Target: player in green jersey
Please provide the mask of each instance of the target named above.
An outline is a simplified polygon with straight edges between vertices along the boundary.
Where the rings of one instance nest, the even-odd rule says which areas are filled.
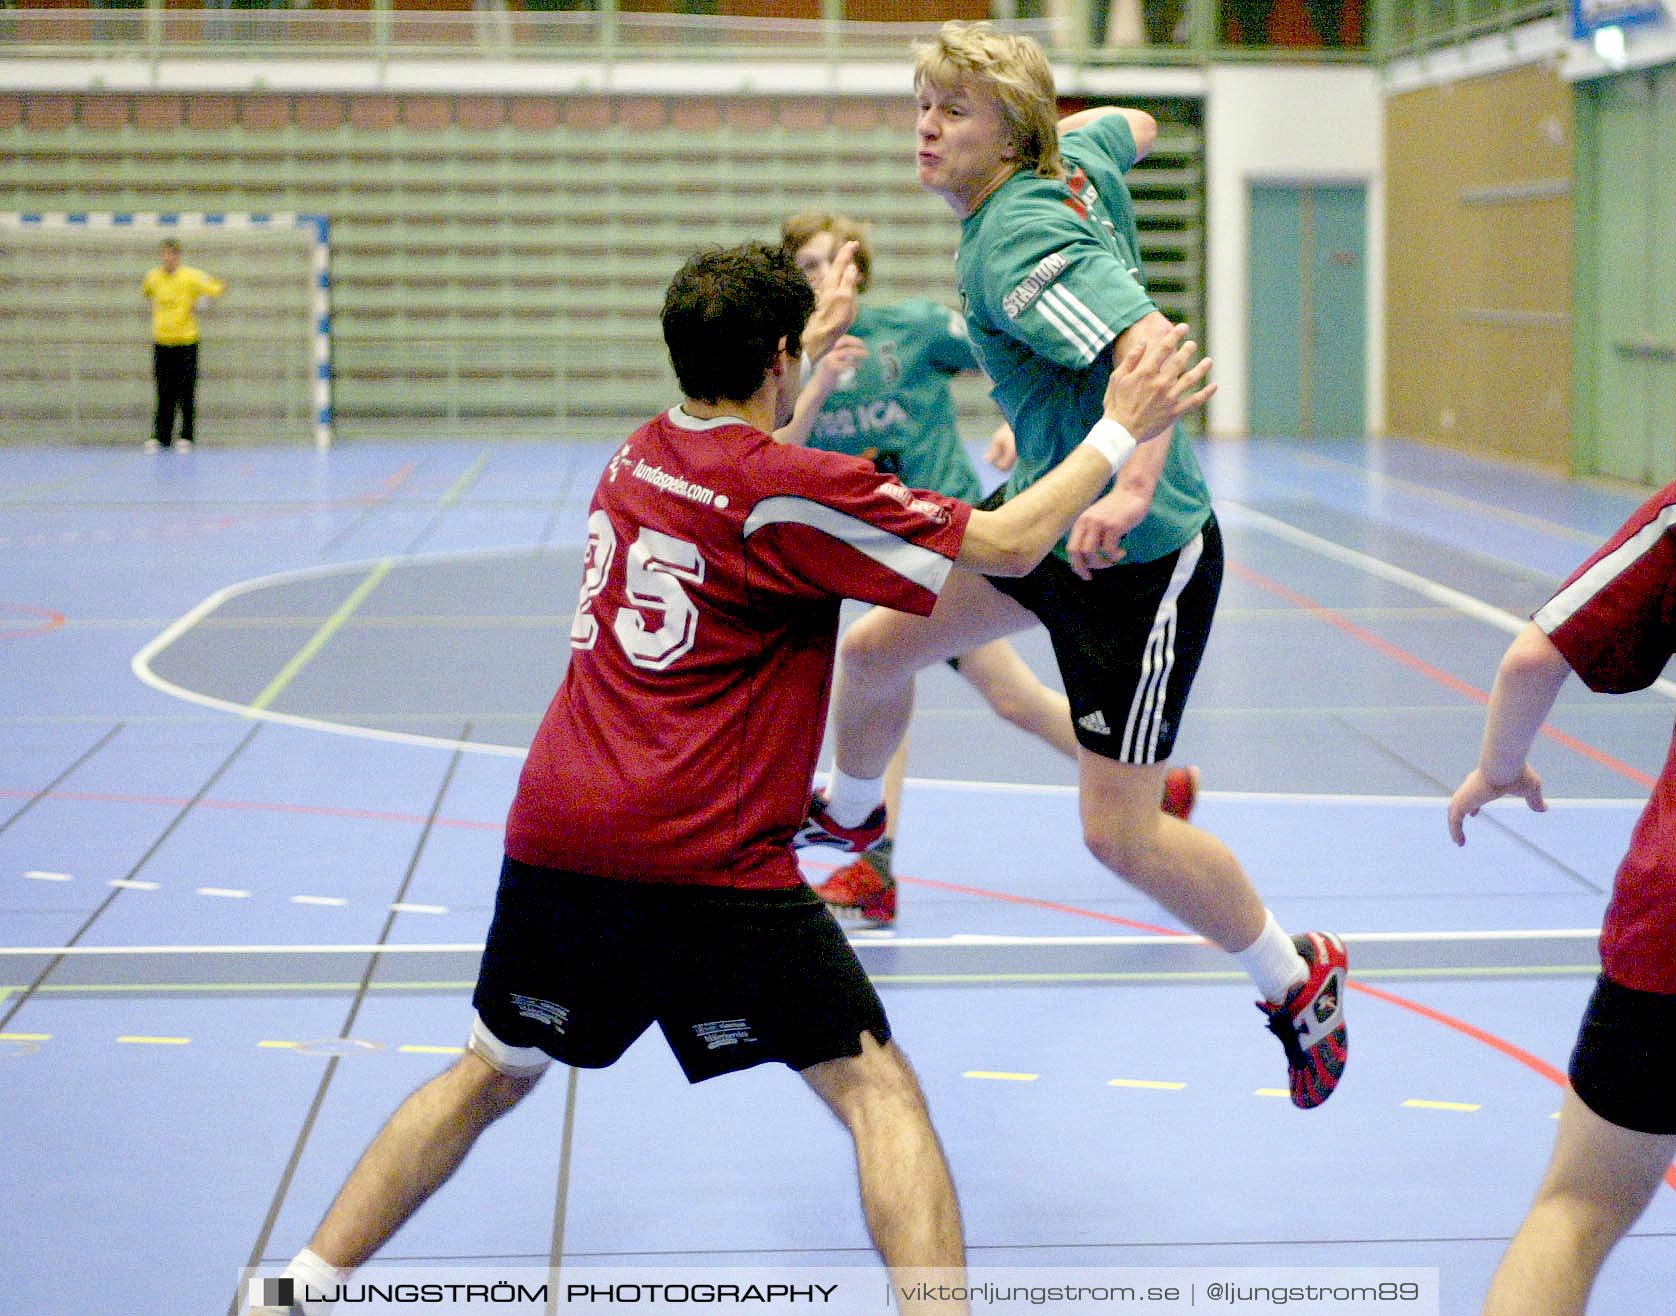
[[[1214,836],[1157,809],[1179,721],[1208,636],[1222,574],[1222,545],[1207,490],[1187,440],[1179,433],[1144,448],[1036,571],[1013,582],[962,574],[926,620],[874,610],[846,632],[832,708],[837,765],[827,795],[813,800],[806,839],[861,850],[871,841],[880,778],[911,714],[914,671],[1039,622],[1048,628],[1069,698],[1078,741],[1079,793],[1084,842],[1103,864],[1233,956],[1257,984],[1268,1025],[1286,1049],[1293,1103],[1313,1108],[1336,1089],[1348,1050],[1342,1007],[1347,968],[1342,941],[1326,933],[1290,938],[1268,911],[1231,850]],[[1136,226],[1124,175],[1153,144],[1157,123],[1144,112],[1106,107],[1058,119],[1051,68],[1039,44],[984,24],[953,23],[915,50],[917,173],[922,186],[946,201],[962,224],[956,271],[967,327],[996,399],[1016,435],[1018,461],[1002,497],[1014,496],[1061,462],[1100,418],[1100,398],[1114,368],[1135,345],[1172,331],[1144,288]]]
[[[813,367],[791,422],[776,432],[778,440],[864,457],[911,488],[926,488],[974,503],[982,497],[982,485],[958,433],[950,381],[958,374],[979,369],[961,315],[925,297],[882,305],[863,299],[847,337]],[[1066,697],[1042,683],[1005,639],[997,639],[949,661],[998,716],[1074,759],[1078,748]],[[892,927],[897,911],[897,887],[892,869],[894,840],[899,823],[907,743],[904,737],[885,770],[886,833],[882,841],[815,888],[836,914],[876,929]],[[874,252],[865,224],[820,210],[791,215],[782,225],[782,246],[817,289],[843,243],[854,242],[858,295],[868,292]],[[1166,783],[1163,807],[1185,819],[1197,796],[1196,770],[1173,768]]]

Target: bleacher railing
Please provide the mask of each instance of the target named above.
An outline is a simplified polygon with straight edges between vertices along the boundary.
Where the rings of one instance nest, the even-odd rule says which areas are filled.
[[[844,62],[900,59],[911,41],[935,31],[936,22],[855,21],[846,17],[843,0],[821,0],[821,17],[761,18],[715,13],[621,11],[614,0],[597,0],[592,8],[554,10],[543,0],[470,0],[439,0],[457,8],[407,8],[397,0],[370,0],[370,7],[249,7],[252,0],[232,0],[238,7],[179,8],[163,0],[115,0],[103,7],[61,7],[52,0],[23,0],[23,6],[0,8],[0,44],[9,56],[142,58],[153,61],[185,57],[264,59],[291,57],[572,59],[592,61],[667,59],[714,61],[743,58]],[[1077,63],[1197,64],[1216,59],[1366,60],[1364,0],[1290,5],[1214,0],[1039,0],[1035,5],[995,4],[1005,26],[1034,35],[1058,58]],[[1273,32],[1245,31],[1240,21],[1254,29],[1259,12]],[[1024,7],[1040,14],[1032,18],[1010,17]]]
[[[1431,50],[1449,48],[1477,38],[1511,34],[1515,29],[1531,23],[1562,18],[1570,12],[1569,0],[1375,0],[1372,9],[1372,47],[1380,62],[1416,56]]]
[[[110,0],[102,6],[69,7],[47,0],[7,0],[0,10],[0,47],[9,57],[266,59],[292,57],[618,60],[680,59],[704,62],[744,58],[839,62],[899,59],[909,42],[934,30],[935,23],[859,21],[846,18],[844,0],[820,0],[820,18],[760,18],[714,13],[621,11],[616,0],[594,0],[592,8],[548,8],[560,0],[418,0],[424,4],[473,4],[474,8],[408,8],[399,0],[362,0],[365,7],[289,6],[251,7],[252,0],[182,9],[166,0]],[[1170,0],[1003,0],[992,7],[1008,27],[1035,35],[1057,57],[1078,64],[1199,64],[1215,60],[1386,60],[1411,56],[1565,14],[1568,0],[1365,0]],[[1024,19],[1007,17],[1025,7],[1042,16]]]

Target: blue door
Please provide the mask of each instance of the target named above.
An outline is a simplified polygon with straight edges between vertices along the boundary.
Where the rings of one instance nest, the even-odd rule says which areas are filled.
[[[1305,184],[1253,184],[1250,211],[1250,431],[1261,436],[1362,437],[1366,428],[1364,390],[1366,350],[1365,283],[1365,190],[1360,186]]]

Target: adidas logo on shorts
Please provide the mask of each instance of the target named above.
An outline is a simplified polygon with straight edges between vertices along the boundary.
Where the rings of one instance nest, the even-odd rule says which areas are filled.
[[[1109,735],[1113,732],[1100,709],[1077,719],[1077,725],[1092,733],[1102,735]]]

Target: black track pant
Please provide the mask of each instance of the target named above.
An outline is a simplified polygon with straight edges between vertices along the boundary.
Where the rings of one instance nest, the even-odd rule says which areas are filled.
[[[167,446],[171,443],[177,407],[181,416],[181,438],[189,442],[194,440],[194,413],[198,344],[180,345],[154,344],[154,374],[156,385],[157,403],[154,421],[154,436],[160,444]]]

